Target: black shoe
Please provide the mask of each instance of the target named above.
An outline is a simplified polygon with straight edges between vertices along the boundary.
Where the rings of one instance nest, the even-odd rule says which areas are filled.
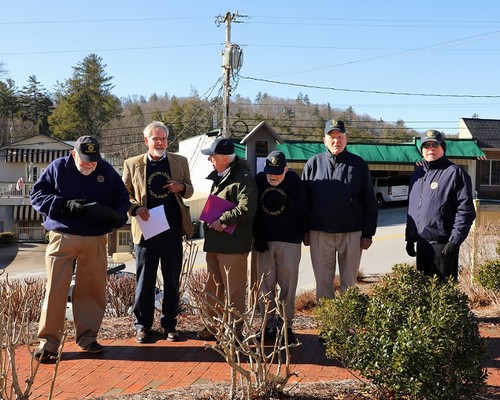
[[[174,329],[175,330],[165,331],[166,336],[166,340],[172,342],[178,342],[180,339],[179,332]]]
[[[292,329],[290,328],[288,328],[287,331],[288,343],[293,343],[297,341],[296,337]]]
[[[89,353],[94,354],[102,353],[104,350],[103,346],[101,345],[96,341],[90,343],[84,347],[81,347],[81,349]]]
[[[260,341],[263,339],[265,341],[272,341],[276,340],[276,338],[277,332],[275,328],[267,328],[264,330],[264,334],[262,336],[262,331],[258,333],[257,334],[257,340]]]
[[[139,343],[146,343],[149,339],[149,334],[147,330],[143,328],[141,328],[136,331],[136,341]]]
[[[42,363],[45,363],[57,360],[58,354],[50,351],[39,348],[34,352],[33,357],[37,359]]]

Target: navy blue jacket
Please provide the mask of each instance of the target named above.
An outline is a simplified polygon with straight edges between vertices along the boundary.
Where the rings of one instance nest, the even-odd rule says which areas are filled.
[[[406,230],[406,241],[444,244],[451,241],[459,245],[465,240],[476,215],[473,203],[471,178],[464,170],[443,156],[436,161],[428,162],[424,161],[422,166],[417,169],[411,177],[409,189],[408,212]]]
[[[377,205],[370,173],[367,163],[360,157],[345,150],[335,157],[328,151],[316,155],[309,159],[305,166],[302,177],[306,184],[310,201],[309,230],[316,230],[334,233],[340,233],[362,231],[362,238],[371,239],[376,230],[378,213]]]
[[[98,162],[95,170],[88,176],[83,175],[77,169],[73,157],[69,156],[57,159],[50,163],[33,187],[30,197],[33,208],[44,216],[44,227],[48,230],[54,230],[60,232],[83,236],[98,236],[111,232],[112,228],[101,219],[87,217],[83,215],[72,215],[64,211],[65,201],[75,199],[84,199],[86,203],[96,202],[104,206],[112,208],[123,215],[122,226],[127,222],[127,212],[130,206],[129,195],[121,178],[111,165],[103,160]]]

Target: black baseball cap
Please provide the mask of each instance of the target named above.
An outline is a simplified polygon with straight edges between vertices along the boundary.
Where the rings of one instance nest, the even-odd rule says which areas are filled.
[[[424,135],[421,142],[421,147],[424,143],[429,142],[435,142],[441,145],[444,150],[446,150],[446,144],[445,140],[444,135],[442,132],[435,130],[427,130],[424,134]]]
[[[225,138],[219,137],[212,144],[209,148],[200,150],[203,155],[211,155],[216,154],[227,155],[234,154],[234,144],[230,140]]]
[[[287,164],[286,158],[283,152],[277,151],[272,151],[267,157],[265,162],[265,166],[263,172],[267,174],[279,175],[283,174],[285,168]]]
[[[75,147],[74,147],[78,154],[81,160],[85,162],[97,162],[101,160],[99,144],[97,140],[91,136],[80,136],[75,143]]]

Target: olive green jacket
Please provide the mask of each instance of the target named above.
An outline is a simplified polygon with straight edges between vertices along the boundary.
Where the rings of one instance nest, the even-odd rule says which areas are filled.
[[[223,213],[220,218],[221,223],[228,225],[236,225],[235,231],[231,234],[224,232],[219,232],[208,227],[206,223],[204,225],[205,240],[203,250],[206,252],[210,252],[226,254],[247,253],[251,250],[253,234],[253,219],[257,209],[257,202],[258,192],[254,177],[251,175],[248,163],[244,160],[240,159],[237,156],[230,166],[227,174],[219,180],[217,175],[217,171],[214,171],[206,178],[214,181],[211,191],[212,194],[235,203],[237,207]]]

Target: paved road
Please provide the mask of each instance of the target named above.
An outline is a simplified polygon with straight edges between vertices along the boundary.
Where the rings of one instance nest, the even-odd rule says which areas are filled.
[[[370,249],[363,253],[361,264],[361,272],[366,275],[382,275],[391,272],[393,265],[406,262],[413,263],[414,259],[408,257],[405,251],[404,230],[406,215],[406,207],[394,206],[380,209],[377,233],[374,238],[374,242]],[[16,245],[0,248],[0,271],[4,270],[10,277],[45,276],[44,255],[46,245],[35,243],[21,243]],[[310,261],[309,247],[303,246],[298,285],[298,291],[315,288],[314,277]],[[198,240],[198,252],[195,262],[195,268],[205,268],[205,255],[202,249],[204,240]],[[133,272],[135,268],[134,261],[131,257],[125,260],[127,271]]]

